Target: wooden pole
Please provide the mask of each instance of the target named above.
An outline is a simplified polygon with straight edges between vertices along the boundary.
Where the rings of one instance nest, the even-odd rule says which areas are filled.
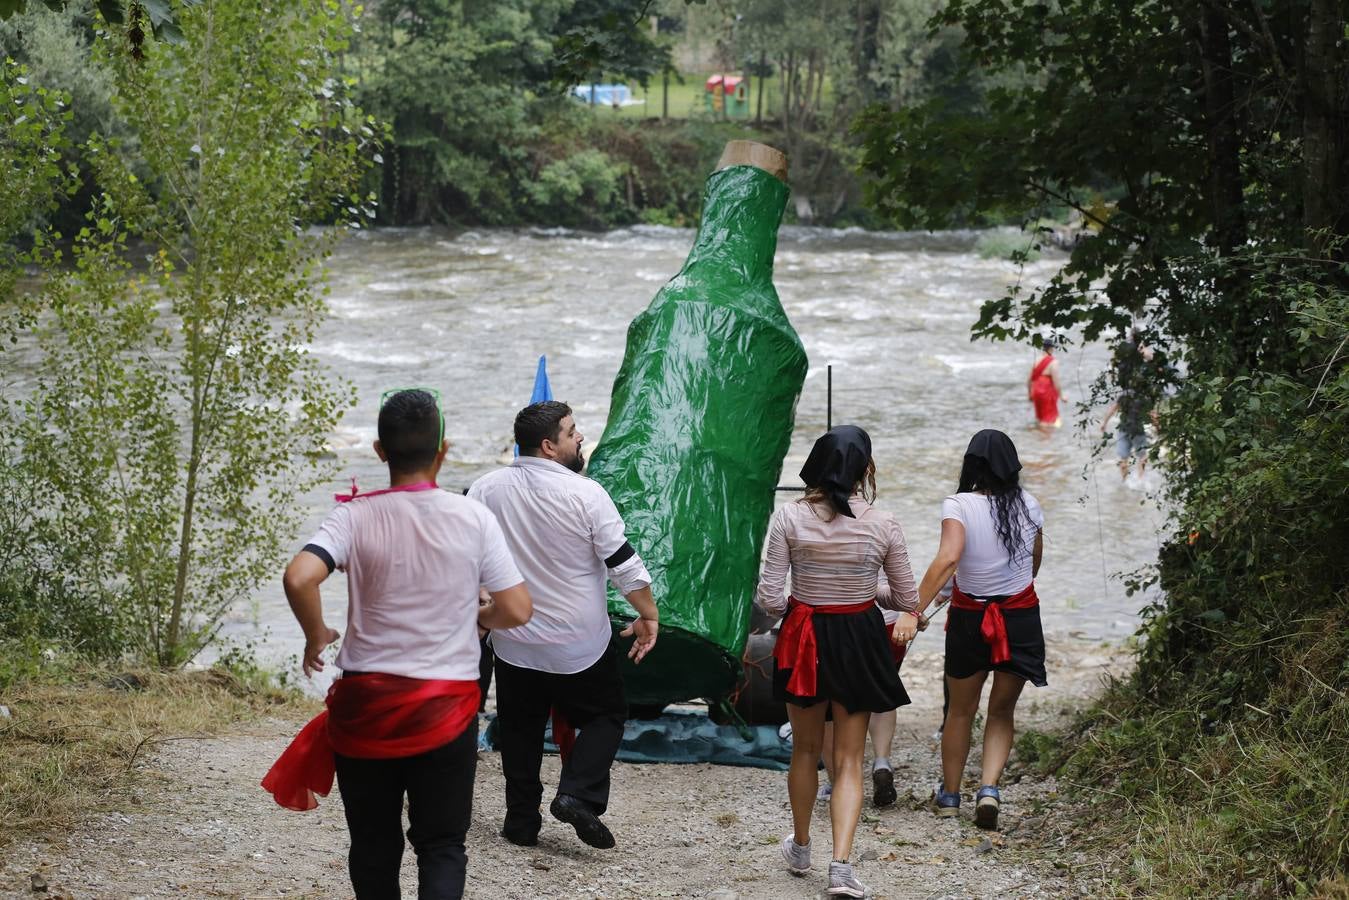
[[[761,51],[759,70],[757,105],[756,115],[755,119],[756,125],[761,125],[762,121],[764,90],[766,78],[766,52]]]

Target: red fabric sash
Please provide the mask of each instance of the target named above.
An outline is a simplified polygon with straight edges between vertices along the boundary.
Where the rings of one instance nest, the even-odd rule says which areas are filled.
[[[551,710],[552,728],[553,739],[559,749],[559,755],[562,762],[566,763],[569,759],[577,737],[577,731],[566,718],[564,713],[557,706],[553,706]]]
[[[897,642],[894,640],[895,630],[898,624],[898,620],[890,623],[886,627],[886,633],[891,652],[897,668],[901,665],[905,657],[907,650],[908,642]]]
[[[355,480],[354,476],[351,480],[351,492],[347,494],[338,493],[333,495],[336,502],[345,503],[358,498],[364,499],[386,494],[406,492],[418,492],[435,489],[439,486],[433,481],[408,484],[360,493]]]
[[[477,681],[426,680],[378,673],[336,679],[325,698],[326,709],[308,723],[272,766],[261,783],[281,807],[301,811],[317,807],[315,795],[328,796],[335,777],[335,753],[358,758],[395,758],[421,754],[458,738],[476,715],[480,694]]]
[[[797,697],[815,697],[817,692],[817,645],[813,622],[813,615],[847,614],[864,612],[876,605],[874,599],[853,604],[817,606],[802,603],[791,597],[773,652],[778,667],[793,670],[785,689]]]
[[[1054,360],[1053,355],[1045,355],[1034,367],[1031,376],[1032,380],[1038,379],[1043,376],[1045,371]]]
[[[1010,651],[1003,613],[1003,609],[1023,609],[1037,607],[1039,603],[1033,580],[1024,590],[1003,600],[977,601],[959,589],[958,584],[953,583],[951,606],[957,609],[983,612],[980,629],[981,636],[991,649],[991,662],[996,665],[1010,661]],[[949,630],[950,618],[946,623]]]

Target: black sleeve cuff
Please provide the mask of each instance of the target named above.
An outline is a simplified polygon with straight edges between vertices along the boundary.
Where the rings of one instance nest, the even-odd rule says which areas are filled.
[[[325,548],[312,543],[308,543],[302,548],[302,552],[308,552],[318,557],[326,564],[329,574],[333,572],[335,568],[335,563],[329,552]]]
[[[604,561],[606,568],[613,569],[625,562],[634,556],[637,553],[630,543],[625,541],[624,544]]]

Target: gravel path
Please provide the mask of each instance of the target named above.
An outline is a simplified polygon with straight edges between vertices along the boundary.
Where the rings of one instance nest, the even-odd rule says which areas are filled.
[[[59,839],[16,843],[0,858],[0,897],[33,897],[35,875],[50,897],[350,897],[345,868],[347,837],[337,791],[305,815],[282,810],[258,787],[259,779],[296,731],[297,723],[272,720],[220,738],[168,740],[140,766],[141,776],[117,811],[98,814]],[[816,875],[795,879],[782,868],[775,843],[791,828],[784,773],[706,765],[617,765],[607,822],[619,841],[616,850],[598,851],[581,844],[570,828],[546,816],[538,848],[515,848],[497,835],[504,806],[498,754],[481,752],[469,849],[469,897],[518,898],[805,898],[823,895],[830,842],[826,805],[818,804],[814,832]],[[958,820],[937,820],[926,806],[939,766],[933,735],[940,715],[939,653],[919,652],[905,662],[905,680],[915,704],[901,711],[893,759],[900,802],[882,811],[870,806],[870,784],[853,854],[859,874],[877,898],[936,897],[1071,897],[1088,893],[1102,866],[1072,847],[1071,822],[1055,815],[1055,783],[1012,776],[1004,790],[1003,829],[991,835],[974,828],[968,808]],[[1028,689],[1019,710],[1020,726],[1053,726],[1099,684],[1100,674],[1123,666],[1123,657],[1096,646],[1065,641],[1050,645],[1050,688]],[[405,896],[415,896],[415,866],[409,849],[402,874]],[[544,785],[556,785],[558,759],[550,755],[544,762]]]

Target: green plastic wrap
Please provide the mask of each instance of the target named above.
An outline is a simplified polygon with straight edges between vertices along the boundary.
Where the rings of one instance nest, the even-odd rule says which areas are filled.
[[[739,677],[764,538],[807,369],[806,352],[783,310],[771,279],[777,232],[789,193],[785,183],[762,169],[738,164],[713,173],[706,183],[701,227],[685,264],[629,326],[624,360],[615,381],[609,417],[601,442],[590,458],[588,474],[608,490],[625,520],[629,538],[652,574],[654,595],[662,612],[658,645],[638,667],[626,662],[625,688],[630,704],[653,705],[728,694]],[[609,609],[616,629],[636,615],[623,598],[611,591]]]

